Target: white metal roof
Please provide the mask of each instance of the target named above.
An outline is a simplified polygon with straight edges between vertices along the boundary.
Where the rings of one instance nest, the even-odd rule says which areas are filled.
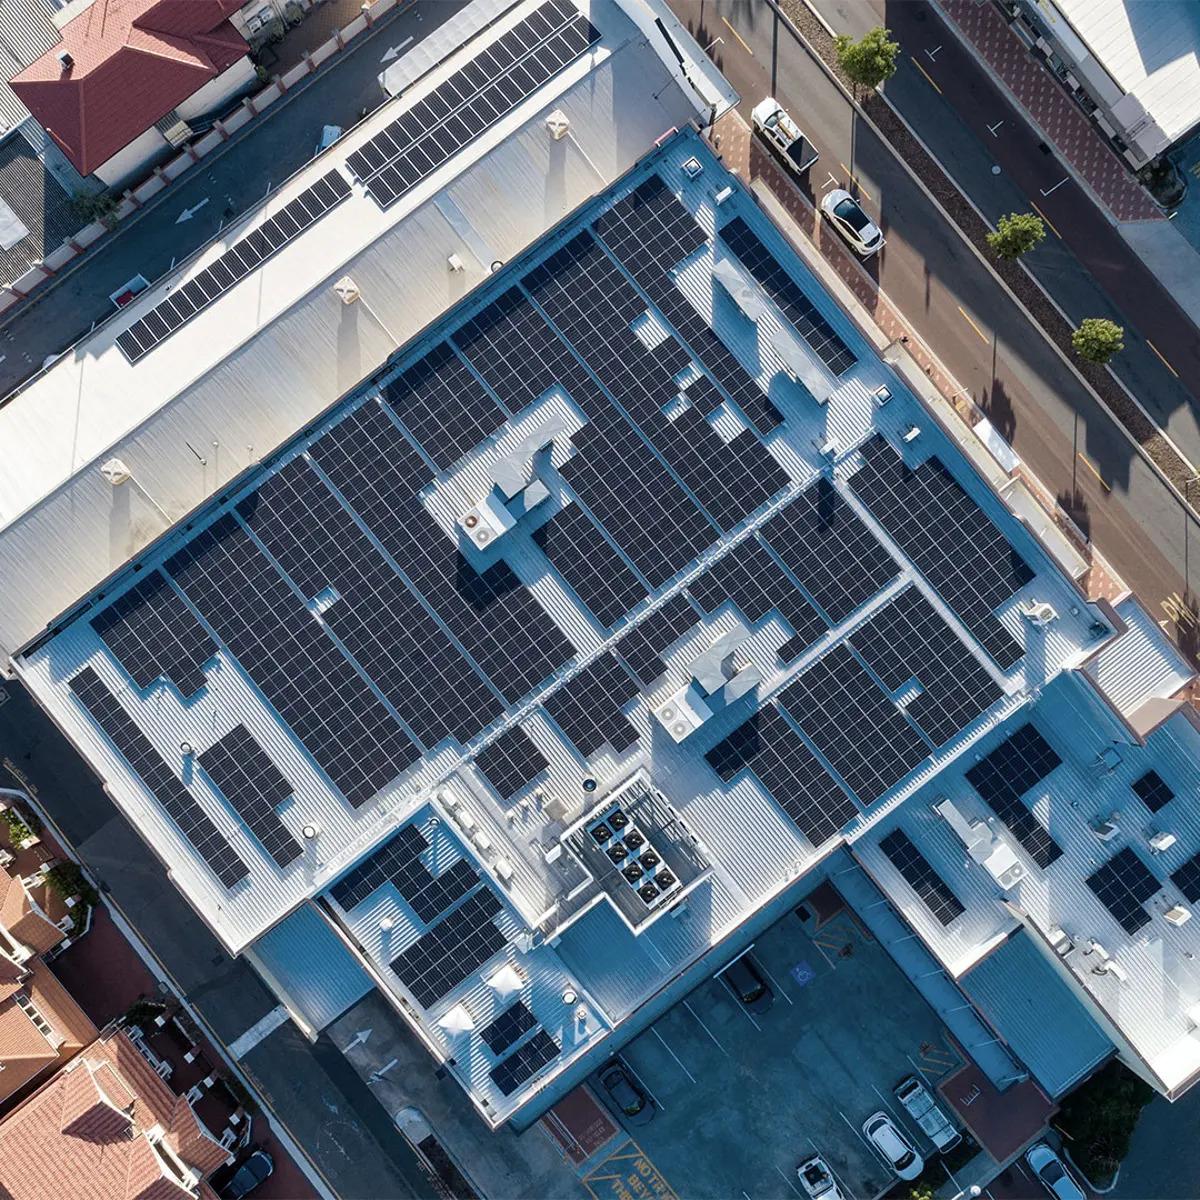
[[[137,363],[130,365],[115,343],[116,337],[164,297],[197,275],[239,237],[257,227],[537,6],[524,0],[454,57],[362,123],[278,190],[264,207],[226,229],[217,241],[76,346],[0,408],[0,437],[6,464],[0,483],[0,566],[5,578],[38,578],[37,587],[8,588],[0,612],[0,647],[12,652],[181,517],[316,417],[488,275],[492,261],[511,259],[573,209],[627,171],[660,135],[695,118],[703,103],[691,86],[681,86],[675,61],[660,36],[650,43],[616,0],[589,0],[581,5],[603,36],[599,43],[389,209],[381,208],[360,189]],[[114,490],[96,468],[112,454],[131,468],[134,485]],[[331,291],[332,282],[348,271],[358,284],[365,303],[347,309]],[[572,139],[554,144],[542,120],[555,107],[570,118]],[[711,66],[700,79],[716,98],[719,76]],[[446,259],[457,253],[465,270],[451,273]],[[640,0],[629,11],[644,21]]]
[[[1093,55],[1124,92],[1135,97],[1163,131],[1166,140],[1161,147],[1147,147],[1152,154],[1178,139],[1200,120],[1200,10],[1193,0],[1043,0],[1043,4],[1056,6]],[[1129,127],[1135,122],[1130,114]]]

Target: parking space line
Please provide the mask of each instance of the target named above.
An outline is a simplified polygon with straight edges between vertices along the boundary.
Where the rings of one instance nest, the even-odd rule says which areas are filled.
[[[733,36],[746,52],[752,57],[754,57],[754,52],[730,22],[726,18],[722,16],[721,20]]]
[[[849,168],[839,160],[839,164],[845,172],[850,182],[870,201],[872,200],[870,193],[864,188],[859,180]]]
[[[877,1157],[874,1150],[859,1128],[852,1123],[839,1108],[839,1115],[860,1141],[866,1146],[874,1161]]]
[[[651,1027],[651,1030],[663,1046],[692,1083],[696,1083],[697,1081],[690,1071],[658,1031],[657,1028]]]
[[[1049,228],[1060,241],[1061,235],[1055,226],[1035,202],[1030,200],[1031,206],[1037,214]]]
[[[1174,376],[1178,379],[1180,377],[1178,372],[1154,345],[1149,339],[1146,339],[1146,344],[1156,356],[1171,373]]]
[[[916,67],[938,94],[942,94],[942,90],[916,58],[913,56],[911,60]]]
[[[781,994],[788,1004],[794,1006],[794,1003],[783,989],[782,986],[760,961],[758,965],[763,972],[776,989],[777,994]]]
[[[710,1038],[726,1057],[730,1056],[725,1048],[691,1006],[689,1000],[685,999],[681,1002],[701,1026]]]
[[[802,1195],[799,1190],[793,1182],[778,1164],[775,1164],[777,1171],[792,1190],[798,1195]]]
[[[986,343],[990,345],[991,340],[965,310],[962,306],[956,306],[959,312],[980,338]]]

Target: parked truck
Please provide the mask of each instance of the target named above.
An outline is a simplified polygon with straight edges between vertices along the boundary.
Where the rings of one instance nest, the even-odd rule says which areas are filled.
[[[961,1135],[935,1101],[929,1090],[916,1075],[904,1079],[895,1089],[894,1093],[898,1101],[939,1151],[947,1151],[961,1142]]]

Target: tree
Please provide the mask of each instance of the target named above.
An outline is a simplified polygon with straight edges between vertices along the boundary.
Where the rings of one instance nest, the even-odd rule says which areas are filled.
[[[840,67],[855,84],[868,88],[876,88],[894,74],[896,69],[896,57],[900,48],[899,44],[889,40],[890,30],[878,25],[856,42],[848,35],[842,34],[835,37],[835,46]]]
[[[1086,318],[1072,334],[1072,346],[1081,358],[1100,364],[1105,364],[1117,353],[1124,348],[1123,336],[1124,332],[1123,328],[1110,320],[1102,318]]]
[[[1041,218],[1032,213],[1012,213],[999,218],[997,231],[987,233],[987,241],[994,252],[1003,259],[1015,259],[1031,250],[1045,238],[1045,227]]]

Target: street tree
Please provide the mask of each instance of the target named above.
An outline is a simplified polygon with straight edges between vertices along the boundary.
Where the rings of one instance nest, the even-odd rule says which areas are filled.
[[[839,64],[847,76],[858,86],[874,89],[892,76],[896,69],[896,58],[900,48],[899,44],[889,39],[890,30],[878,25],[857,41],[844,33],[835,37],[835,47]]]
[[[1046,231],[1042,218],[1032,213],[1012,213],[999,218],[997,231],[987,233],[988,244],[999,257],[1005,259],[1015,259],[1033,249],[1044,239]]]
[[[1078,355],[1083,359],[1100,364],[1105,364],[1117,353],[1124,348],[1123,336],[1124,329],[1111,320],[1103,318],[1085,318],[1072,335],[1072,345]]]

